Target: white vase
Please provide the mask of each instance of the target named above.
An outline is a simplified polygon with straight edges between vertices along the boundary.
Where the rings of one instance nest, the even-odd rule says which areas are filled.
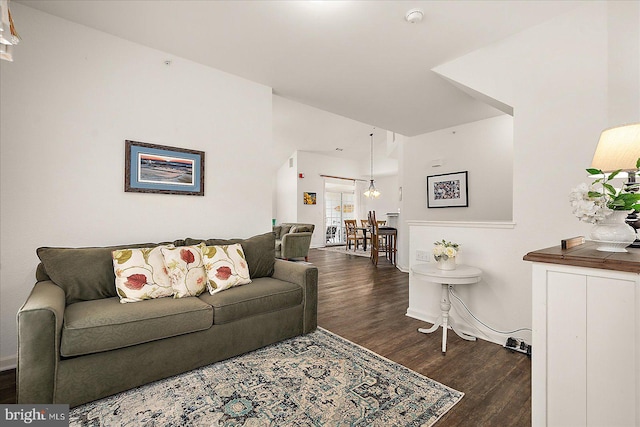
[[[437,261],[437,268],[441,270],[455,270],[456,266],[455,259],[455,257],[448,257],[445,261],[444,257]]]
[[[614,252],[627,252],[626,247],[636,239],[636,231],[624,221],[630,211],[614,211],[603,220],[597,223],[593,228],[590,235],[591,239],[598,244],[597,251]]]

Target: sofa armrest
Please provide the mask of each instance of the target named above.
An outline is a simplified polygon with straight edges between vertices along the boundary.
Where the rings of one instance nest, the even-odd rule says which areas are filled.
[[[298,233],[287,233],[282,237],[281,252],[281,257],[285,259],[303,257],[307,257],[309,252],[312,236],[312,232],[300,232]]]
[[[59,349],[61,332],[65,307],[65,294],[63,289],[50,281],[37,282],[26,302],[17,313],[18,335],[17,390],[17,403],[54,403],[55,375],[59,359]]]
[[[303,264],[276,259],[273,278],[297,284],[301,286],[303,290],[304,306],[303,333],[307,333],[311,332],[317,328],[318,278],[318,271],[317,267],[307,264]]]

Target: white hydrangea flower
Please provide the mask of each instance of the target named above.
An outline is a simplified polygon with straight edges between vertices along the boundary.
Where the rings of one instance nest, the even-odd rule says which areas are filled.
[[[606,207],[606,201],[604,197],[592,198],[594,197],[589,197],[589,192],[598,191],[592,186],[590,186],[585,183],[582,183],[572,190],[569,196],[569,200],[572,207],[572,213],[582,221],[590,223],[596,223],[602,220],[612,213],[613,211]]]

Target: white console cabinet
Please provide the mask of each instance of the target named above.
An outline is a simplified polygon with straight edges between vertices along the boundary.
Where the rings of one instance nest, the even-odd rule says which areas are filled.
[[[532,300],[533,304],[532,373],[532,426],[640,426],[640,250],[632,250],[627,254],[597,252],[591,242],[569,250],[562,250],[558,247],[532,252],[524,260],[533,261]]]

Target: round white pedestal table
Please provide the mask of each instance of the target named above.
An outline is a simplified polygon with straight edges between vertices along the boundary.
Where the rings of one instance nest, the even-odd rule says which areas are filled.
[[[418,331],[422,333],[431,333],[437,331],[440,326],[442,326],[442,352],[446,353],[447,332],[449,325],[455,333],[462,338],[469,341],[475,341],[476,337],[471,336],[460,331],[456,326],[454,319],[449,317],[449,313],[451,306],[449,294],[449,289],[453,289],[455,285],[467,285],[477,283],[481,280],[482,271],[475,267],[459,264],[457,265],[455,270],[441,270],[436,267],[436,262],[416,265],[412,269],[413,273],[419,276],[426,281],[440,284],[442,289],[440,302],[441,314],[431,328],[419,328]]]

